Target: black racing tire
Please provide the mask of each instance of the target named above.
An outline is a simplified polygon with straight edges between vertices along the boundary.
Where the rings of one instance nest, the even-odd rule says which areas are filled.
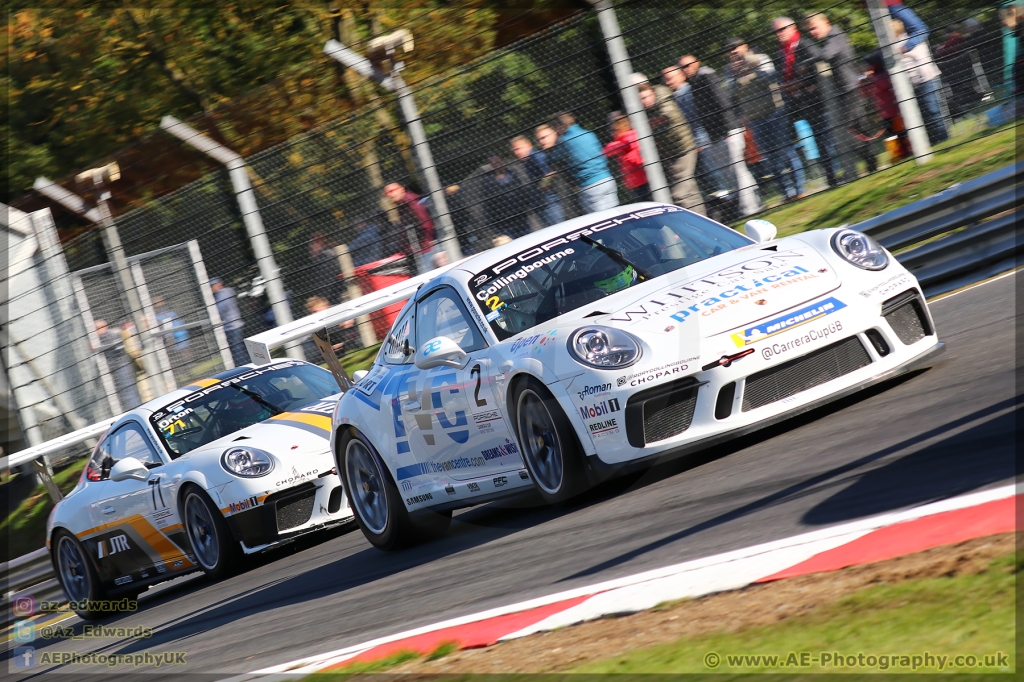
[[[107,592],[101,582],[89,556],[81,542],[71,533],[59,528],[54,534],[51,541],[54,570],[68,600],[80,604],[84,602],[97,602],[107,599]],[[100,609],[76,609],[77,615],[84,620],[97,620],[110,614]]]
[[[515,385],[513,400],[515,411],[515,424],[524,460],[538,492],[547,503],[557,503],[574,497],[587,489],[588,481],[582,457],[582,450],[577,436],[561,407],[548,390],[536,378],[530,377]]]
[[[357,523],[367,540],[375,547],[384,551],[392,551],[411,546],[417,539],[417,529],[385,464],[369,440],[356,430],[349,428],[339,437],[336,455],[336,464]]]
[[[234,539],[222,514],[206,493],[194,485],[189,485],[182,491],[181,516],[184,530],[197,565],[206,575],[215,580],[229,577],[240,570],[243,554],[240,546]]]

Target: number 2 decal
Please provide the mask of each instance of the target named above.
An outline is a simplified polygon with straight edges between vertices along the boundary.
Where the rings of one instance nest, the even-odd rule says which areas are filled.
[[[481,377],[482,373],[480,364],[475,364],[471,369],[471,377],[475,375],[476,377],[476,384],[474,392],[474,399],[477,407],[482,407],[487,405],[486,399],[481,399],[479,396],[481,385]]]

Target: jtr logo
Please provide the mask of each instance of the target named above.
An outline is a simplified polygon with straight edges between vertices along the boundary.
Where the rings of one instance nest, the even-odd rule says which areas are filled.
[[[119,535],[108,539],[107,541],[100,541],[98,547],[98,558],[103,558],[120,552],[129,550],[130,548],[126,535]],[[109,542],[109,551],[105,552],[105,542]]]

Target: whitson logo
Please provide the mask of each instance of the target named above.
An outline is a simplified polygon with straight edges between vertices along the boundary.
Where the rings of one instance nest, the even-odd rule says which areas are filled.
[[[763,322],[731,335],[736,346],[743,347],[772,336],[823,317],[843,309],[847,305],[836,299],[831,297],[822,301],[773,319]]]

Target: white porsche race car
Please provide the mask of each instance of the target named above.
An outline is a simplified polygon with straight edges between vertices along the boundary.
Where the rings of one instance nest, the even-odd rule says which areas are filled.
[[[302,534],[352,520],[329,447],[330,420],[340,393],[332,373],[300,360],[282,360],[259,366],[241,366],[177,390],[126,413],[111,425],[96,447],[76,488],[56,505],[47,523],[47,541],[54,569],[66,595],[82,618],[99,618],[104,609],[91,606],[110,596],[136,595],[150,585],[198,569],[218,578],[235,570],[242,555],[261,551]]]
[[[333,417],[332,451],[362,531],[374,546],[389,549],[411,542],[426,526],[435,531],[445,528],[452,511],[533,485],[549,502],[567,498],[612,472],[710,446],[845,395],[887,377],[923,365],[941,350],[924,297],[914,277],[868,236],[846,229],[817,230],[777,240],[772,224],[753,220],[746,227],[757,241],[677,206],[645,203],[581,217],[532,234],[456,265],[422,286],[397,319],[372,368],[340,400]]]

